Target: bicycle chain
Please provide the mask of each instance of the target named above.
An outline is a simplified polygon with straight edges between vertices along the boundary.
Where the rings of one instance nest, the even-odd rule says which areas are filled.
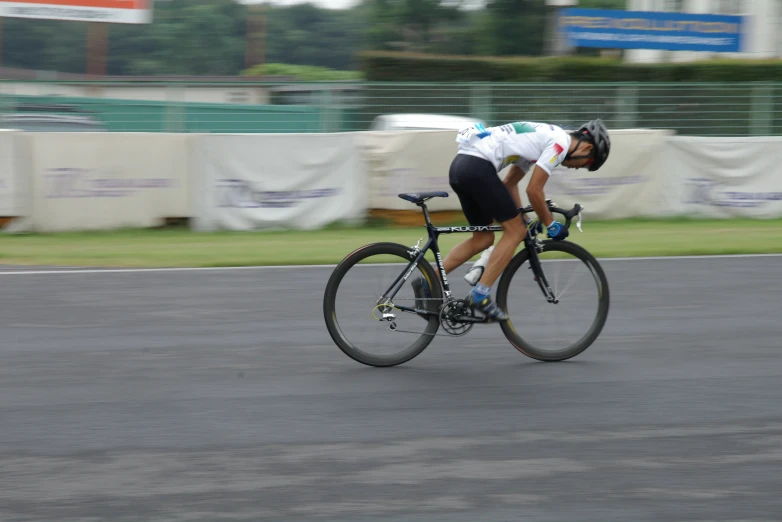
[[[399,330],[398,328],[394,327],[393,328],[389,327],[391,331],[399,333],[409,333],[418,335],[441,336],[444,334],[433,333],[429,334],[430,333],[423,332],[403,330]],[[432,300],[443,301],[447,298],[399,298],[395,301],[402,300],[409,300],[413,301],[418,300]]]
[[[412,301],[419,300],[435,300],[442,301],[446,299],[447,298],[397,298],[393,299],[396,301],[401,300],[414,300]]]

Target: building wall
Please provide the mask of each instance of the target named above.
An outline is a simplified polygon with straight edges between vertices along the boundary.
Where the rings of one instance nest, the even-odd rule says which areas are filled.
[[[625,52],[626,61],[641,63],[691,61],[714,58],[715,57],[757,59],[782,57],[782,40],[779,35],[782,30],[782,9],[780,0],[628,0],[626,9],[638,11],[673,11],[706,14],[744,15],[748,17],[745,39],[745,51],[738,53],[719,53],[638,49],[630,49]]]

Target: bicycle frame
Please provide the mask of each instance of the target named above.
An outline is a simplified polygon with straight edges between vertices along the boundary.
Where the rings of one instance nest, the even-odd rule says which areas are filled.
[[[420,248],[421,238],[409,253],[414,258],[384,293],[380,302],[390,302],[431,248],[434,254],[436,265],[441,277],[443,292],[446,302],[452,300],[453,297],[444,267],[437,238],[442,234],[477,232],[499,232],[504,229],[499,225],[475,226],[437,227],[432,224],[429,212],[425,204],[418,204],[422,209],[424,216],[428,238],[424,246]],[[523,246],[529,251],[531,268],[544,295],[548,301],[554,303],[558,302],[543,273],[537,254],[537,240],[526,233]],[[433,315],[429,311],[398,305],[393,306],[402,311],[428,315]],[[521,214],[532,212],[530,208],[519,209]]]

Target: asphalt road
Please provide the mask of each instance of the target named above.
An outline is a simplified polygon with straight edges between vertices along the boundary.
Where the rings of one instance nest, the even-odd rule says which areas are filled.
[[[0,519],[4,521],[163,521],[352,520],[415,521],[782,521],[782,257],[603,261],[612,289],[612,309],[601,338],[583,354],[565,363],[540,363],[522,356],[506,342],[498,326],[481,325],[464,338],[437,337],[424,353],[403,367],[371,369],[345,357],[330,340],[322,320],[321,299],[330,268],[32,274],[11,268],[0,275],[4,305],[0,311]]]

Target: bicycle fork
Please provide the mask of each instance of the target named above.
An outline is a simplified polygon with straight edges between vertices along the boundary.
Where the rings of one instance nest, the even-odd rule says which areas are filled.
[[[527,237],[525,241],[529,252],[529,258],[530,264],[529,269],[533,270],[534,278],[548,302],[554,304],[558,304],[559,302],[546,277],[542,269],[542,265],[538,256],[538,252],[539,244],[537,240]]]

